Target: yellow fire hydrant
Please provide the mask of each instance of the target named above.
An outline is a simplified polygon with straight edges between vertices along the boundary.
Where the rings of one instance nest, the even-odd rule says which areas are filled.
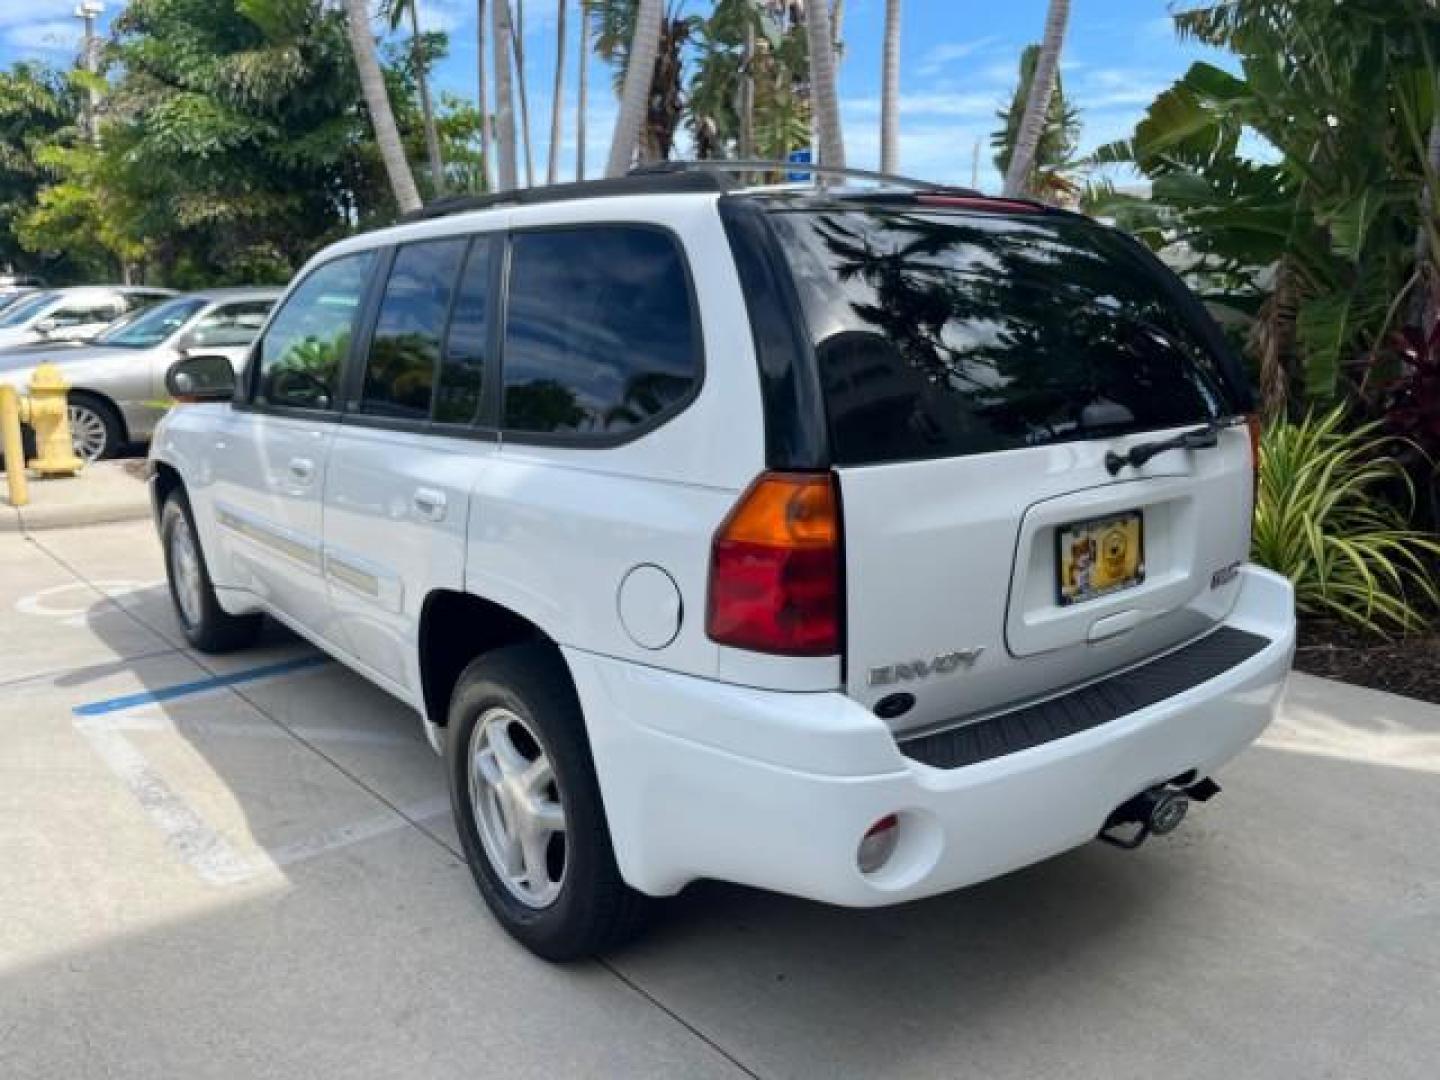
[[[27,464],[42,477],[74,476],[85,464],[74,452],[68,418],[68,386],[57,366],[42,362],[32,375],[28,396],[20,397],[12,386],[0,386],[0,444],[3,448],[11,505],[22,506],[28,502],[28,487],[22,446],[21,423],[28,423],[35,432],[36,456]]]

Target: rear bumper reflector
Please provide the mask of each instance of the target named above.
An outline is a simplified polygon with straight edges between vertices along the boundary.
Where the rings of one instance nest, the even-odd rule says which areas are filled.
[[[1220,675],[1262,651],[1271,641],[1263,636],[1232,627],[1221,627],[1203,638],[1145,664],[1056,697],[1011,711],[899,741],[899,749],[909,758],[937,768],[954,769],[1009,755],[1096,727],[1151,706]]]

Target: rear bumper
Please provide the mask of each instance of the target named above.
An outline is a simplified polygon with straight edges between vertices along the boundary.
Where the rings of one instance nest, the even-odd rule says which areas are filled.
[[[584,708],[617,859],[626,881],[646,893],[668,896],[696,878],[716,878],[849,906],[875,906],[927,896],[991,878],[1089,841],[1115,807],[1140,791],[1190,770],[1207,776],[1253,741],[1270,722],[1280,702],[1295,643],[1293,593],[1284,578],[1250,566],[1227,625],[1267,638],[1270,644],[1228,670],[1171,697],[1087,730],[963,768],[939,769],[905,757],[881,720],[839,693],[785,693],[741,688],[566,649]],[[876,875],[860,874],[855,848],[871,823],[892,812],[901,816],[896,853]]]

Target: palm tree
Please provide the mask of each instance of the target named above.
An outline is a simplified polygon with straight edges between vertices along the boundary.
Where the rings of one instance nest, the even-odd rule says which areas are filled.
[[[348,31],[363,95],[375,132],[377,145],[397,204],[403,214],[421,207],[421,201],[403,148],[369,26],[369,12],[366,0],[345,0]]]
[[[557,183],[559,151],[563,130],[563,78],[566,30],[566,8],[569,0],[557,0],[556,53],[556,65],[553,94],[550,139],[547,173],[547,183]]]
[[[492,142],[493,130],[488,98],[489,94],[485,55],[486,43],[486,0],[477,0],[477,62],[478,94],[477,101],[480,123],[482,186],[485,191],[494,190],[494,172],[492,162]]]
[[[432,187],[437,195],[444,193],[444,166],[428,80],[427,65],[418,14],[418,0],[389,0],[388,8],[391,30],[397,29],[401,20],[408,15],[411,26],[410,52],[421,104],[423,127]]]
[[[616,122],[605,175],[613,177],[624,175],[628,171],[639,141],[642,126],[645,122],[657,54],[659,50],[663,0],[639,0],[622,90],[620,112]]]
[[[1004,194],[1012,197],[1024,194],[1032,173],[1037,148],[1049,114],[1050,102],[1058,74],[1059,60],[1069,14],[1069,0],[1050,0],[1041,47],[1015,146],[1004,181]]]
[[[846,165],[839,108],[834,42],[831,27],[829,10],[824,0],[807,5],[806,16],[807,35],[811,61],[812,103],[820,163],[842,168]]]
[[[901,20],[900,0],[886,0],[884,39],[882,56],[881,139],[881,172],[896,173],[899,169],[899,71]]]
[[[1057,76],[1041,134],[1036,147],[1029,176],[1024,179],[1023,190],[1031,195],[1064,205],[1074,202],[1080,193],[1080,185],[1072,176],[1081,164],[1076,157],[1081,129],[1079,112],[1066,97],[1062,79]],[[994,163],[1002,175],[1007,174],[1014,152],[1024,111],[1028,102],[1038,60],[1039,45],[1026,46],[1021,56],[1018,82],[1008,107],[996,113],[1002,126],[992,134],[991,145],[996,151]]]
[[[524,0],[515,0],[514,31],[511,36],[514,63],[520,110],[520,123],[525,162],[526,186],[534,186],[534,164],[531,139],[531,128],[528,107],[528,95],[524,56],[524,25],[523,20]]]
[[[577,76],[576,137],[577,141],[575,179],[581,182],[585,177],[586,114],[588,86],[589,23],[587,7],[587,0],[580,0],[578,71]]]
[[[496,107],[495,115],[497,155],[497,191],[513,191],[517,185],[514,109],[511,80],[511,33],[509,0],[493,0],[492,9],[493,58],[495,71]],[[347,2],[363,4],[364,0],[347,0]]]

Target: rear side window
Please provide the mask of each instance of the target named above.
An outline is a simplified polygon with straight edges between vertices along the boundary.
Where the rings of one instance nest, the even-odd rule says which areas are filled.
[[[503,424],[508,431],[573,437],[622,435],[673,412],[686,403],[701,378],[701,347],[685,261],[675,238],[657,229],[606,225],[518,233],[513,237],[503,353]]]
[[[836,464],[864,464],[980,453],[1206,422],[1236,410],[1236,400],[1198,306],[1177,303],[1174,289],[1119,236],[1082,220],[1049,215],[1015,216],[869,210],[779,211],[770,216],[791,267],[815,348]]]
[[[428,420],[452,293],[466,249],[465,238],[406,244],[397,250],[382,299],[366,365],[360,411],[365,414],[412,420]]]
[[[337,398],[339,376],[349,350],[362,297],[375,255],[371,251],[332,260],[313,270],[289,295],[267,329],[260,350],[257,400],[271,405],[315,409],[330,409]]]

